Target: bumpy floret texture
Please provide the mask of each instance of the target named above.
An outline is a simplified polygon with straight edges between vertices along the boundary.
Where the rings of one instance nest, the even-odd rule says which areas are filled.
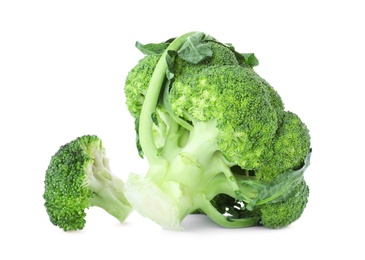
[[[287,170],[301,167],[303,160],[310,150],[310,137],[308,128],[306,126],[297,115],[286,110],[282,115],[281,123],[278,128],[271,142],[268,150],[264,157],[263,162],[258,168],[257,175],[260,179],[271,181],[273,179],[279,174]]]
[[[126,100],[126,104],[129,111],[134,118],[138,117],[140,114],[149,83],[150,79],[158,61],[161,56],[155,55],[148,55],[141,59],[138,63],[128,74],[126,80],[124,89],[127,98]]]
[[[79,139],[69,144],[62,146],[52,158],[48,168],[46,172],[44,197],[46,201],[45,206],[51,222],[67,230],[71,230],[82,229],[86,223],[85,218],[86,214],[83,209],[90,207],[90,200],[93,196],[92,191],[85,187],[85,172],[88,166],[93,163],[93,158],[85,151],[83,147],[89,147],[89,143],[95,142],[94,137],[91,136],[84,139],[81,144]]]
[[[183,75],[175,80],[171,92],[171,105],[175,113],[181,116],[187,113],[199,121],[205,121],[215,118],[217,121],[217,127],[219,130],[219,138],[218,143],[221,151],[230,161],[246,169],[256,169],[260,164],[260,159],[262,155],[267,147],[266,145],[274,136],[278,127],[280,109],[279,111],[277,104],[282,104],[278,95],[273,95],[273,90],[256,74],[252,70],[238,66],[214,66],[193,75]]]
[[[300,218],[307,204],[309,195],[309,188],[304,180],[294,188],[292,192],[292,196],[286,200],[281,202],[264,204],[260,208],[261,214],[261,222],[265,227],[272,228],[280,228],[285,227],[289,225],[295,221]]]

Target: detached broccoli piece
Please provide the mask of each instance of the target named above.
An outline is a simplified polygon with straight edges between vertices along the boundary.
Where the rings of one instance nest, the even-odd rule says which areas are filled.
[[[51,222],[65,231],[83,229],[86,222],[85,218],[86,216],[85,209],[94,206],[102,208],[121,222],[123,222],[132,210],[130,205],[123,194],[124,182],[112,174],[109,165],[109,161],[106,155],[101,141],[97,136],[85,135],[74,140],[62,146],[52,157],[45,176],[45,190],[43,196],[45,200],[45,207]]]

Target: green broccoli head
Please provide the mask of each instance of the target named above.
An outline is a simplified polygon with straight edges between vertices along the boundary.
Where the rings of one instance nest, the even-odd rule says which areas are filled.
[[[218,143],[220,150],[228,160],[246,169],[255,169],[259,166],[262,155],[267,150],[267,145],[273,138],[278,128],[280,115],[283,109],[283,105],[279,96],[272,89],[268,84],[249,68],[238,66],[215,66],[203,70],[193,75],[188,75],[176,78],[172,86],[170,97],[171,107],[176,114],[182,117],[187,114],[193,118],[200,121],[205,121],[215,118],[217,121],[217,127],[219,131]]]
[[[301,120],[294,113],[286,111],[281,97],[270,84],[257,74],[252,67],[259,64],[254,54],[240,54],[231,45],[223,44],[210,36],[199,32],[191,32],[159,44],[138,45],[147,56],[127,75],[126,90],[127,104],[133,104],[134,117],[138,119],[137,135],[139,148],[151,166],[145,176],[131,174],[126,184],[125,192],[128,199],[136,210],[167,229],[181,229],[180,222],[190,213],[203,212],[220,225],[226,227],[244,227],[273,222],[268,220],[267,210],[283,204],[294,205],[290,200],[299,188],[295,188],[309,164],[310,146],[309,131]],[[135,73],[147,63],[148,72]],[[242,212],[235,212],[237,202],[242,205]],[[300,208],[289,206],[299,214]],[[138,94],[131,95],[131,89]],[[231,212],[223,211],[231,208]]]
[[[66,231],[83,229],[86,222],[86,209],[92,206],[97,206],[102,208],[115,217],[122,223],[131,211],[131,208],[124,196],[123,191],[124,182],[111,173],[108,160],[105,154],[105,150],[100,139],[96,136],[92,135],[85,135],[74,140],[64,145],[53,155],[46,171],[45,180],[45,190],[43,196],[45,200],[45,207],[51,222]]]

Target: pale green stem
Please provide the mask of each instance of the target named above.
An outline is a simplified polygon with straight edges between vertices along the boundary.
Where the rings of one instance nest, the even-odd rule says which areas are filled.
[[[166,56],[168,51],[174,50],[175,51],[179,50],[189,36],[196,32],[190,32],[179,37],[174,40],[168,47],[162,55],[156,66],[151,78],[150,83],[146,95],[144,103],[142,107],[140,118],[139,132],[140,138],[140,144],[145,156],[150,164],[155,162],[159,160],[158,158],[157,149],[153,139],[152,125],[153,123],[152,116],[155,111],[161,90],[161,89],[166,77],[166,71],[168,67],[166,60]]]

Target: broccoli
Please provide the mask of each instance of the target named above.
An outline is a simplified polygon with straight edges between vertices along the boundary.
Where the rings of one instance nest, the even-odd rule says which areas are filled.
[[[253,68],[259,64],[253,53],[241,54],[230,44],[224,44],[207,34],[200,32],[190,32],[179,37],[170,39],[165,42],[145,45],[137,42],[136,46],[145,56],[127,75],[125,87],[126,102],[128,109],[136,124],[137,148],[141,157],[146,158],[149,164],[149,170],[143,175],[130,173],[124,188],[125,195],[131,205],[142,215],[149,218],[166,229],[182,230],[181,222],[191,213],[202,213],[222,227],[237,228],[262,225],[268,228],[278,228],[286,226],[297,220],[302,214],[309,198],[309,189],[304,179],[304,173],[309,165],[312,151],[310,144],[310,135],[307,127],[295,113],[285,110],[282,99],[272,86],[257,74]]]
[[[102,208],[121,222],[124,221],[131,211],[131,207],[123,194],[124,182],[112,174],[109,165],[109,161],[105,154],[105,150],[100,139],[94,135],[84,135],[64,145],[53,155],[46,171],[45,180],[45,190],[43,196],[45,200],[45,207],[51,222],[65,231],[83,229],[86,222],[85,218],[86,216],[85,209],[94,206]]]
[[[141,112],[142,105],[147,91],[148,85],[149,80],[160,57],[153,55],[149,55],[141,59],[138,63],[129,73],[126,79],[125,86],[125,90],[129,92],[129,97],[126,101],[127,106],[129,110],[134,117],[138,117]]]

